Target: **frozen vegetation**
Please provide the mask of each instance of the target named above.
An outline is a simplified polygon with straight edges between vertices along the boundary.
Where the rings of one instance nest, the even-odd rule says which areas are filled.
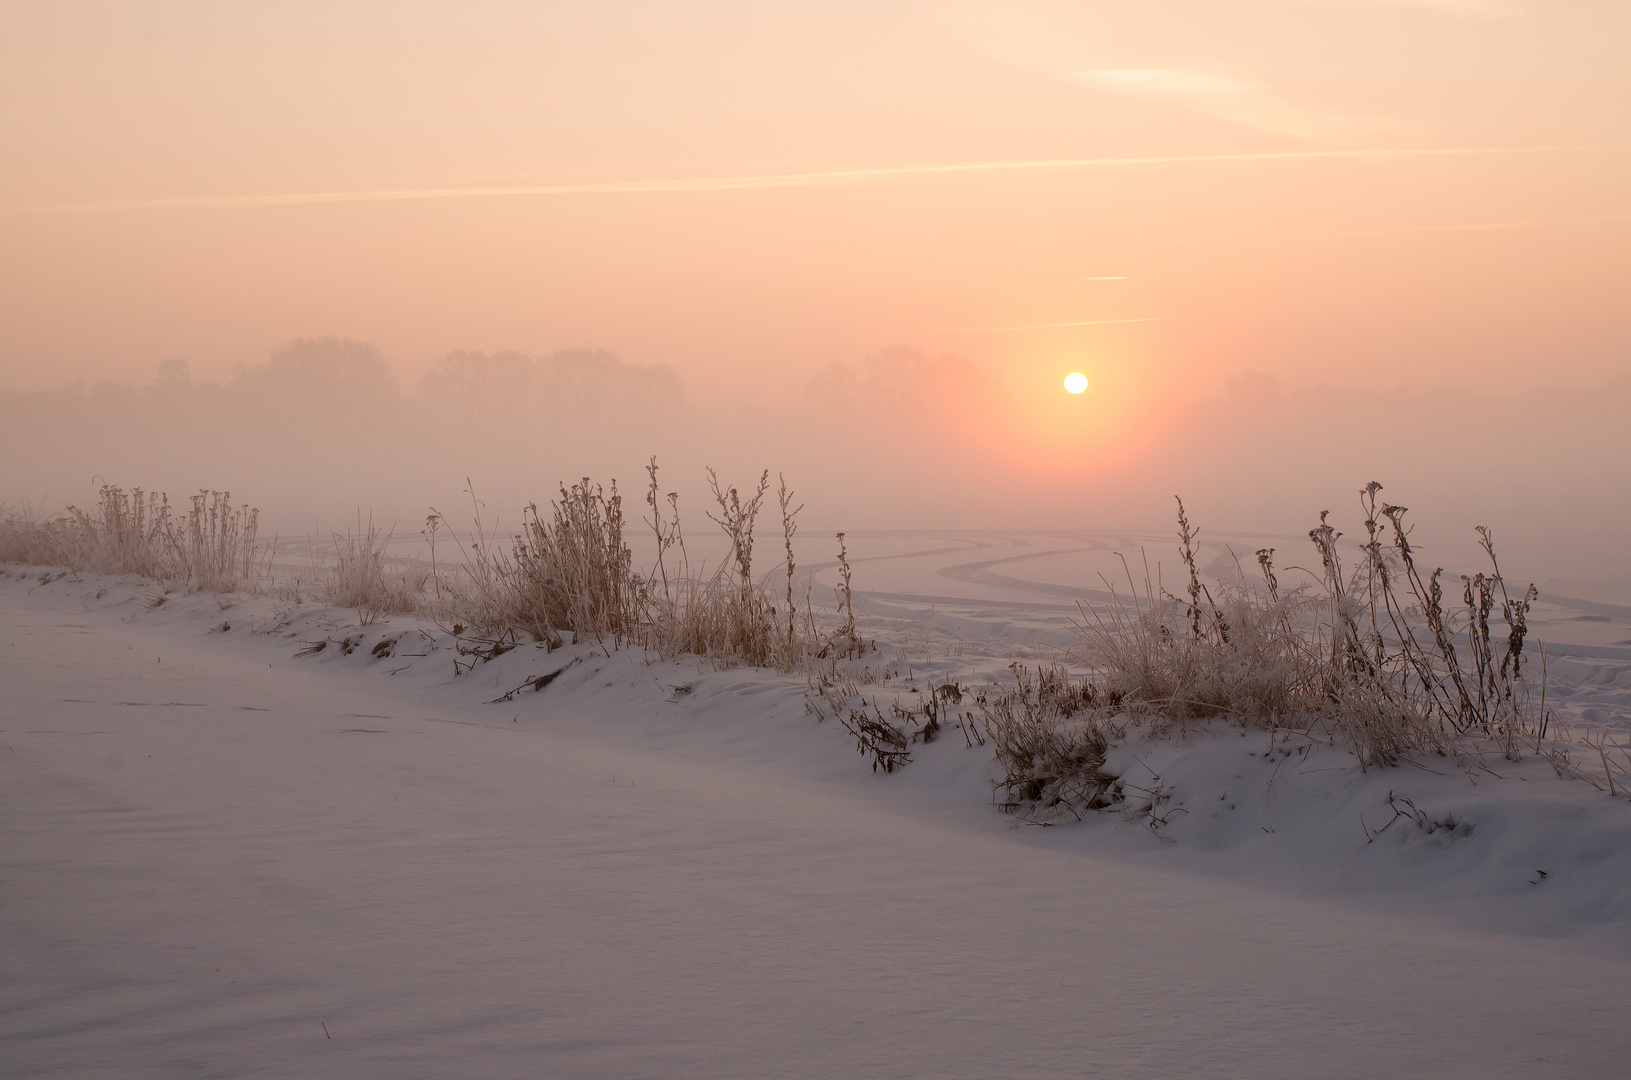
[[[569,484],[510,535],[433,513],[410,545],[368,525],[308,544],[265,543],[251,508],[210,492],[187,504],[108,487],[99,506],[50,518],[14,511],[0,529],[5,646],[4,921],[0,1046],[15,1075],[383,1075],[974,1075],[1291,1076],[1616,1075],[1631,1047],[1619,1000],[1631,959],[1631,810],[1627,796],[1631,609],[1544,597],[1505,578],[1489,535],[1481,568],[1440,572],[1412,545],[1408,514],[1372,484],[1349,510],[1319,516],[1299,554],[1278,540],[1226,545],[1201,534],[1179,505],[1176,535],[987,532],[808,537],[787,484],[711,482],[713,503],[688,532],[653,463],[638,515],[613,485]]]

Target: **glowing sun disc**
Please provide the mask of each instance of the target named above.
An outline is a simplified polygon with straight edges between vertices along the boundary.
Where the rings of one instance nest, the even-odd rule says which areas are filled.
[[[1088,388],[1088,378],[1080,372],[1073,372],[1064,377],[1064,387],[1070,394],[1081,394]]]

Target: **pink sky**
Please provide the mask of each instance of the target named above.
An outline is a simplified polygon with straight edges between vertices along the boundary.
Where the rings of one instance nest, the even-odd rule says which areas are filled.
[[[1347,394],[1393,391],[1430,402],[1474,391],[1500,412],[1549,393],[1591,396],[1631,367],[1631,64],[1631,5],[1605,0],[1202,0],[873,3],[5,4],[0,27],[0,390],[35,391],[103,380],[150,383],[163,360],[187,359],[193,380],[222,382],[292,338],[330,334],[376,344],[407,390],[450,350],[606,348],[631,364],[671,367],[693,402],[767,414],[803,396],[819,372],[899,346],[960,361],[925,375],[924,400],[960,402],[958,444],[990,468],[925,456],[918,487],[986,491],[1007,471],[1033,494],[1059,482],[1130,493],[1223,484],[1260,451],[1218,435],[1206,460],[1158,449],[1202,428],[1229,433],[1245,386],[1331,410],[1290,424],[1364,444],[1367,421],[1341,405]],[[1593,501],[1624,506],[1624,480],[1580,481],[1581,444],[1560,404],[1526,436],[1526,469],[1560,479],[1586,521]],[[1294,500],[1322,482],[1339,497],[1383,466],[1449,491],[1478,467],[1331,451]],[[33,490],[50,453],[8,463],[0,500]],[[1081,399],[1064,396],[1059,380],[1074,369],[1093,380]],[[1473,425],[1447,441],[1498,437]],[[835,500],[844,485],[814,478]]]

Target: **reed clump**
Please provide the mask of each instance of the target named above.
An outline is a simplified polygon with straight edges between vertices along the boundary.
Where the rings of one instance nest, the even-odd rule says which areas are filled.
[[[465,564],[446,577],[433,565],[429,580],[438,617],[478,636],[504,643],[527,637],[553,648],[570,639],[646,648],[665,658],[694,654],[722,665],[745,664],[791,671],[825,647],[807,595],[801,611],[796,600],[793,542],[800,510],[783,478],[778,492],[785,558],[779,587],[754,567],[756,531],[771,486],[767,469],[750,489],[727,485],[709,468],[708,483],[716,507],[707,513],[727,543],[727,555],[712,569],[693,563],[687,551],[677,492],[663,493],[655,457],[647,467],[646,524],[655,543],[655,558],[649,569],[636,568],[630,546],[622,497],[614,482],[609,489],[588,480],[562,488],[547,510],[528,506],[521,530],[504,541],[487,533],[477,505],[476,542],[467,549]],[[441,527],[441,515],[433,514],[426,525],[432,544]]]
[[[246,586],[253,587],[266,577],[265,567],[257,561],[258,509],[245,505],[233,508],[229,492],[206,490],[190,497],[190,507],[179,528],[166,534],[169,545],[175,556],[174,562],[182,571],[181,582],[193,588],[215,591],[229,591]]]
[[[1532,584],[1515,596],[1507,590],[1488,529],[1478,529],[1489,569],[1461,578],[1461,605],[1448,602],[1443,568],[1426,571],[1417,561],[1404,508],[1379,501],[1380,484],[1372,482],[1359,494],[1366,535],[1355,564],[1347,567],[1327,511],[1308,535],[1321,561],[1314,581],[1287,590],[1280,585],[1270,548],[1257,551],[1257,583],[1242,570],[1214,596],[1195,568],[1195,533],[1179,501],[1179,552],[1189,578],[1184,598],[1153,587],[1146,570],[1144,587],[1097,610],[1084,607],[1079,627],[1082,657],[1093,666],[1102,692],[1117,695],[1130,716],[1161,724],[1222,717],[1254,725],[1318,730],[1356,755],[1362,765],[1387,765],[1416,754],[1459,754],[1493,746],[1512,756],[1528,745],[1542,754],[1553,722],[1526,669],[1527,614],[1538,594]]]
[[[715,505],[707,514],[728,544],[726,557],[713,567],[693,563],[686,550],[677,493],[663,494],[655,457],[648,467],[647,524],[656,542],[656,562],[646,570],[634,565],[623,498],[615,482],[562,484],[547,508],[532,504],[523,511],[521,528],[508,537],[487,529],[476,501],[474,541],[454,541],[465,557],[452,567],[438,565],[437,553],[446,518],[433,509],[423,532],[432,552],[429,568],[388,559],[391,534],[369,522],[334,538],[332,554],[319,559],[307,581],[278,586],[298,603],[308,598],[355,609],[366,623],[385,614],[420,614],[442,621],[457,635],[487,640],[496,654],[528,638],[555,648],[569,640],[646,648],[664,657],[696,655],[721,665],[745,664],[791,671],[819,656],[859,654],[843,535],[838,536],[843,583],[837,598],[844,622],[831,634],[819,629],[808,585],[799,601],[793,542],[802,508],[782,477],[777,494],[784,557],[778,582],[755,569],[755,536],[771,485],[768,469],[748,489],[725,484],[711,468],[706,475]],[[103,486],[96,506],[47,517],[26,507],[0,512],[0,560],[107,573],[130,573],[189,588],[226,591],[271,585],[270,553],[257,546],[258,510],[232,504],[229,493],[205,490],[177,513],[165,494]]]
[[[174,513],[168,495],[104,484],[95,506],[86,509],[70,505],[64,513],[47,517],[25,508],[8,511],[0,520],[0,561],[59,566],[78,571],[137,575],[184,588],[213,591],[256,590],[265,584],[271,572],[257,541],[259,511],[247,505],[234,506],[229,492],[206,489],[191,497],[184,513]]]
[[[445,616],[479,634],[499,639],[523,633],[554,648],[562,644],[565,633],[579,639],[609,640],[619,645],[638,636],[644,604],[644,580],[633,568],[632,556],[623,534],[622,500],[614,482],[609,492],[586,478],[569,488],[563,483],[546,513],[533,503],[524,510],[522,528],[504,544],[486,532],[477,503],[476,534],[461,574],[448,582],[436,581]],[[440,525],[440,514],[429,519],[433,531]]]
[[[779,597],[768,576],[754,577],[753,560],[756,523],[769,489],[769,470],[763,471],[750,495],[720,481],[714,469],[708,469],[709,486],[718,512],[707,512],[728,543],[728,554],[710,574],[703,565],[693,568],[681,526],[677,493],[662,494],[655,457],[648,466],[649,484],[646,501],[651,515],[645,520],[657,543],[659,560],[645,580],[645,645],[662,656],[697,655],[723,665],[739,663],[791,671],[813,652],[811,642],[817,633],[810,607],[799,613],[794,602],[795,564],[792,543],[801,506],[793,506],[793,494],[782,477],[778,493],[785,555],[783,596]]]
[[[387,553],[393,535],[373,523],[371,519],[365,525],[360,522],[356,531],[333,535],[334,559],[322,578],[322,597],[331,604],[357,609],[365,623],[381,615],[419,613],[431,607],[430,570],[408,565],[393,565]]]
[[[1111,602],[1081,609],[1076,655],[1092,672],[1075,680],[1058,664],[1032,673],[1016,666],[1013,684],[995,684],[977,696],[977,736],[992,744],[1005,775],[997,782],[1003,809],[1045,816],[1104,808],[1131,798],[1129,785],[1104,770],[1105,747],[1134,725],[1153,730],[1216,719],[1249,727],[1298,730],[1351,751],[1363,768],[1390,765],[1409,758],[1436,754],[1473,762],[1494,751],[1514,759],[1529,751],[1547,758],[1559,772],[1597,781],[1569,763],[1568,735],[1545,707],[1545,685],[1532,680],[1527,620],[1537,589],[1508,590],[1489,529],[1477,529],[1488,569],[1459,577],[1460,590],[1448,588],[1445,570],[1420,565],[1404,507],[1384,503],[1374,481],[1359,493],[1365,532],[1355,558],[1347,557],[1326,511],[1308,536],[1320,559],[1308,582],[1287,589],[1279,580],[1272,548],[1256,551],[1255,575],[1237,563],[1235,580],[1206,584],[1197,565],[1197,532],[1178,500],[1177,529],[1184,584],[1178,596],[1153,581],[1146,563],[1140,588],[1129,569],[1126,597],[1108,582]],[[1601,756],[1611,791],[1617,778],[1606,749]],[[1160,792],[1149,792],[1151,823]]]

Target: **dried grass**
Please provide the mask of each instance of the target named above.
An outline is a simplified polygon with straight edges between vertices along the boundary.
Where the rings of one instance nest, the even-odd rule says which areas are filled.
[[[978,697],[980,731],[1004,768],[1002,808],[1042,817],[1101,808],[1124,797],[1124,784],[1102,772],[1104,743],[1135,724],[1152,731],[1214,719],[1247,727],[1297,730],[1341,746],[1365,768],[1438,754],[1472,764],[1495,752],[1514,759],[1529,751],[1546,758],[1556,770],[1615,790],[1631,766],[1605,737],[1590,745],[1602,763],[1602,779],[1571,763],[1571,736],[1545,706],[1544,653],[1538,687],[1527,671],[1535,650],[1525,650],[1528,613],[1538,594],[1532,584],[1515,597],[1506,587],[1488,528],[1477,529],[1489,569],[1461,578],[1461,604],[1447,604],[1441,567],[1425,573],[1417,564],[1404,508],[1379,501],[1380,484],[1371,483],[1359,494],[1366,536],[1354,569],[1345,568],[1338,532],[1325,512],[1308,535],[1321,560],[1314,583],[1283,590],[1274,569],[1274,549],[1258,550],[1256,582],[1242,569],[1214,595],[1196,568],[1196,531],[1178,501],[1179,556],[1187,575],[1185,596],[1174,596],[1152,580],[1147,563],[1139,584],[1128,567],[1126,596],[1107,581],[1113,600],[1098,608],[1082,607],[1076,656],[1092,673],[1074,684],[1062,667],[1042,668],[1035,679],[1018,667],[1014,684],[994,686]]]
[[[277,583],[279,594],[298,603],[310,599],[356,609],[365,623],[389,614],[423,614],[484,645],[471,655],[493,655],[529,638],[554,648],[569,640],[648,648],[663,658],[694,654],[721,666],[745,664],[791,671],[827,655],[857,656],[863,649],[854,624],[846,549],[839,533],[842,625],[834,633],[822,633],[807,589],[802,609],[797,602],[793,542],[801,509],[783,478],[778,493],[785,558],[779,589],[754,574],[756,526],[770,486],[768,469],[746,493],[707,473],[716,508],[708,514],[728,543],[728,556],[717,567],[693,566],[685,548],[676,494],[662,495],[655,458],[651,459],[647,502],[658,553],[651,569],[637,569],[627,540],[623,501],[615,482],[606,488],[587,479],[567,487],[545,508],[528,505],[519,531],[506,537],[488,528],[473,492],[474,542],[455,542],[464,557],[452,566],[438,565],[438,545],[446,517],[433,509],[423,532],[432,552],[429,570],[388,559],[389,534],[369,522],[333,539],[333,549],[303,581]],[[111,573],[132,573],[197,589],[225,590],[272,586],[268,554],[256,547],[257,510],[233,506],[226,492],[205,491],[193,497],[186,515],[174,516],[167,496],[107,486],[97,507],[46,517],[24,507],[0,515],[0,560]]]
[[[523,513],[523,528],[504,544],[495,533],[490,536],[482,520],[480,504],[472,495],[476,528],[475,539],[466,552],[464,564],[449,581],[443,581],[433,560],[439,616],[494,640],[512,640],[521,633],[555,648],[570,634],[577,640],[609,640],[619,645],[638,633],[644,593],[644,580],[633,570],[632,555],[623,537],[622,499],[613,483],[610,494],[586,478],[569,488],[561,484],[559,500],[551,503],[547,517],[533,503]],[[442,518],[438,512],[428,520],[433,538]]]
[[[969,743],[990,744],[1003,768],[1003,807],[1047,816],[1098,809],[1124,799],[1123,784],[1103,770],[1107,744],[1133,724],[1153,729],[1210,720],[1324,736],[1370,768],[1424,755],[1541,754],[1558,770],[1618,791],[1631,773],[1631,753],[1602,737],[1588,744],[1603,767],[1600,780],[1572,764],[1573,737],[1545,706],[1544,653],[1539,686],[1531,680],[1527,618],[1537,590],[1508,591],[1488,529],[1478,529],[1488,568],[1460,579],[1460,604],[1449,601],[1444,570],[1419,568],[1404,508],[1383,503],[1374,482],[1359,494],[1365,532],[1351,569],[1327,512],[1308,536],[1321,561],[1311,584],[1282,589],[1271,549],[1257,551],[1255,576],[1242,569],[1213,593],[1196,566],[1197,531],[1178,502],[1179,553],[1187,578],[1183,596],[1171,595],[1143,568],[1141,585],[1128,567],[1126,596],[1111,586],[1111,603],[1081,610],[1076,658],[1092,668],[1089,677],[1073,680],[1063,667],[1015,668],[1014,683],[990,687],[959,722]],[[755,530],[769,487],[768,469],[746,493],[707,471],[715,508],[708,514],[728,544],[728,555],[711,572],[688,558],[676,493],[663,494],[654,457],[645,500],[657,558],[646,571],[635,567],[617,485],[565,484],[547,508],[527,507],[520,530],[507,539],[487,530],[474,495],[475,542],[459,544],[463,564],[444,569],[435,561],[443,516],[434,511],[426,523],[431,569],[389,563],[389,535],[370,523],[335,539],[333,559],[317,578],[324,601],[357,609],[365,622],[383,614],[418,613],[441,620],[462,638],[468,668],[529,638],[553,648],[568,639],[644,648],[662,657],[699,656],[719,666],[743,664],[807,673],[812,712],[838,718],[878,769],[889,772],[910,762],[910,746],[934,738],[955,686],[930,689],[913,710],[866,700],[854,660],[866,651],[856,625],[845,534],[838,533],[837,625],[823,630],[809,595],[797,605],[793,540],[800,511],[783,477],[778,488],[784,560],[765,577],[754,576]],[[227,492],[202,491],[177,515],[166,496],[109,485],[94,508],[47,517],[25,507],[0,514],[0,560],[108,573],[130,573],[195,590],[259,589],[270,583],[269,557],[257,548],[257,510],[233,506]]]
[[[62,514],[47,518],[27,507],[9,511],[0,520],[0,561],[59,566],[78,571],[137,575],[185,588],[210,591],[259,590],[270,579],[269,565],[257,544],[258,510],[246,505],[233,507],[230,492],[205,490],[191,497],[185,515],[175,516],[167,495],[104,485],[100,490],[98,504],[89,510],[71,506]]]
[[[648,467],[647,519],[657,549],[650,569],[636,569],[626,535],[622,499],[614,482],[609,490],[587,479],[561,490],[546,512],[533,505],[526,510],[522,530],[505,540],[486,529],[476,502],[476,540],[465,549],[465,562],[445,575],[435,563],[434,546],[444,518],[436,512],[426,522],[434,559],[428,585],[438,597],[431,607],[447,623],[491,641],[507,643],[526,637],[555,648],[567,640],[596,640],[612,647],[637,646],[666,658],[693,654],[721,666],[744,664],[793,671],[823,650],[824,643],[808,600],[801,612],[794,604],[795,569],[792,545],[799,512],[783,479],[779,494],[786,564],[780,597],[767,579],[755,577],[754,554],[757,520],[770,486],[766,470],[749,494],[721,482],[711,468],[707,476],[717,509],[707,515],[720,529],[728,545],[728,556],[713,569],[693,564],[687,552],[676,493],[663,494],[655,457]]]
[[[1120,696],[1131,716],[1162,724],[1222,716],[1249,725],[1322,731],[1366,765],[1386,765],[1412,755],[1462,753],[1494,747],[1514,755],[1526,744],[1541,752],[1552,721],[1525,672],[1527,613],[1537,594],[1531,585],[1515,600],[1507,592],[1488,529],[1478,529],[1490,570],[1464,578],[1461,609],[1445,606],[1441,568],[1424,575],[1416,563],[1403,508],[1379,502],[1375,482],[1360,492],[1367,536],[1357,568],[1346,570],[1327,511],[1309,535],[1320,558],[1321,575],[1315,584],[1282,591],[1269,548],[1256,553],[1261,583],[1251,583],[1243,571],[1214,598],[1194,568],[1194,531],[1179,502],[1179,552],[1189,576],[1187,601],[1157,589],[1149,579],[1126,600],[1116,597],[1103,611],[1083,608],[1080,655],[1098,671],[1103,691]],[[1495,613],[1504,623],[1504,635],[1491,631]]]
[[[997,687],[975,699],[981,713],[976,721],[1005,773],[995,786],[1006,793],[998,807],[1007,812],[1023,812],[1040,819],[1062,814],[1078,818],[1086,811],[1103,809],[1122,801],[1120,778],[1104,771],[1110,739],[1125,734],[1114,725],[1114,709],[1099,700],[1100,691],[1091,681],[1073,681],[1059,665],[1040,667],[1034,678],[1028,668],[1015,663],[1013,685]]]
[[[708,469],[709,485],[719,512],[706,515],[718,525],[729,546],[727,558],[710,574],[701,565],[694,570],[684,544],[676,493],[660,498],[657,464],[652,458],[647,503],[652,515],[646,520],[658,544],[658,565],[647,578],[645,645],[661,656],[697,655],[722,666],[745,664],[793,672],[816,651],[812,643],[818,635],[809,603],[801,616],[794,604],[795,567],[792,544],[800,508],[792,505],[793,495],[782,478],[778,492],[785,554],[784,607],[778,610],[778,598],[767,578],[755,579],[753,567],[755,524],[769,487],[769,470],[763,472],[751,496],[744,497],[738,488],[721,484],[714,470]],[[671,551],[674,565],[665,561]]]
[[[381,615],[410,614],[426,611],[431,605],[428,590],[430,570],[404,564],[392,565],[387,553],[393,534],[382,530],[370,520],[365,525],[359,521],[357,531],[333,535],[334,559],[322,578],[322,598],[332,604],[356,609],[366,624]]]

